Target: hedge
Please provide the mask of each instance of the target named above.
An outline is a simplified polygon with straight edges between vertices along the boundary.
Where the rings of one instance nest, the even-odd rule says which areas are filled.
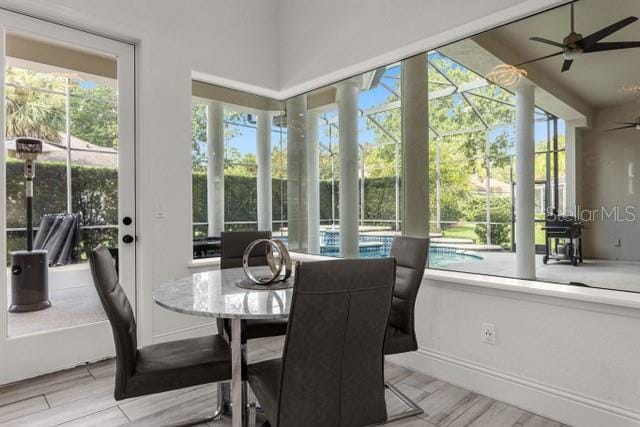
[[[83,226],[100,225],[113,225],[118,223],[117,206],[117,170],[113,168],[72,165],[72,195],[73,211],[83,213]],[[66,212],[66,164],[56,162],[41,162],[36,165],[36,176],[34,186],[34,226],[38,226],[42,215]],[[225,176],[225,217],[227,222],[246,221],[255,221],[257,217],[256,181],[254,177],[238,176]],[[395,219],[395,177],[369,179],[365,180],[365,218],[389,220]],[[25,228],[25,201],[23,163],[9,158],[6,165],[7,179],[7,228]],[[193,172],[193,222],[207,222],[207,190],[206,173]],[[116,245],[117,229],[83,229],[81,256],[85,259],[89,249],[99,244]],[[287,212],[286,197],[287,185],[286,180],[272,179],[273,207],[272,217],[274,221],[286,220]],[[320,181],[320,196],[321,218],[326,221],[331,219],[331,181]],[[25,248],[25,231],[8,232],[8,250],[13,251]],[[335,216],[339,219],[339,182],[335,181]],[[256,228],[254,223],[243,226],[229,226],[235,230]],[[196,235],[206,235],[206,227],[196,227]]]
[[[247,221],[256,221],[257,215],[256,177],[236,176],[225,176],[225,218],[226,222]],[[395,177],[367,179],[365,183],[365,218],[384,220],[395,220]],[[207,176],[205,172],[194,172],[192,178],[193,197],[192,204],[194,223],[207,223]],[[272,179],[272,219],[274,223],[282,220],[286,221],[287,213],[287,202],[286,198],[287,186],[286,180],[278,179]],[[322,180],[320,184],[320,217],[325,223],[332,218],[331,181]],[[339,219],[339,182],[335,180],[335,217]],[[240,225],[240,224],[227,226],[233,230],[255,229],[255,224]],[[197,226],[194,231],[195,235],[199,237],[206,235],[206,226]]]
[[[82,212],[84,226],[117,224],[117,170],[112,168],[72,165],[72,207],[74,212]],[[66,164],[57,162],[37,163],[34,185],[33,217],[34,227],[38,226],[42,216],[46,214],[62,213],[66,211]],[[7,214],[7,228],[25,228],[25,187],[22,162],[9,159],[6,164]],[[101,243],[114,246],[117,238],[117,229],[86,229],[82,231],[81,257],[86,258],[89,250]],[[8,232],[7,247],[9,252],[26,248],[26,233],[22,231]]]

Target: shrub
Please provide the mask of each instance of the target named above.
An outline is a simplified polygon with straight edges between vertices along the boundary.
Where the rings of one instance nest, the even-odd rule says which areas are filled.
[[[505,247],[510,246],[511,240],[511,199],[508,197],[492,195],[490,199],[491,217],[491,243]],[[486,215],[486,195],[474,195],[468,199],[467,208],[467,214],[466,218],[468,221],[479,222],[475,227],[475,232],[478,236],[481,243],[487,243],[487,236]],[[501,224],[495,224],[496,222]]]

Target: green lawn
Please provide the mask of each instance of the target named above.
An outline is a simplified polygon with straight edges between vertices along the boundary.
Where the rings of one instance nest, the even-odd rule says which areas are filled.
[[[543,225],[544,227],[544,223],[536,223],[535,234],[535,243],[539,245],[544,245],[545,243],[545,230],[542,229]]]
[[[481,242],[475,232],[475,225],[471,224],[459,224],[443,231],[444,237],[457,238],[462,238],[471,239],[476,243]],[[541,245],[545,245],[545,232],[542,228],[544,224],[540,223],[541,224],[536,224],[535,233],[535,240],[536,244]],[[506,243],[502,246],[509,246]]]
[[[479,242],[479,239],[475,232],[475,225],[471,224],[465,224],[463,225],[457,225],[453,227],[447,229],[443,231],[444,237],[457,238],[462,238],[471,239],[475,242]]]

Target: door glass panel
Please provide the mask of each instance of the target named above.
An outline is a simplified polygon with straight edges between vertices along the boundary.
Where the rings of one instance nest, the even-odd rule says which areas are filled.
[[[90,276],[88,258],[90,250],[100,244],[113,248],[118,246],[118,129],[116,59],[76,49],[20,35],[8,35],[6,41],[8,54],[5,59],[6,155],[7,254],[5,254],[9,311],[7,335],[14,337],[94,323],[106,320]],[[35,169],[32,204],[33,252],[28,252],[27,177],[20,139],[25,137],[41,141],[42,152],[33,160]],[[37,46],[57,51],[55,60],[38,57]],[[65,63],[65,55],[73,58],[75,53],[76,67]],[[46,258],[46,268],[39,268],[43,263]]]

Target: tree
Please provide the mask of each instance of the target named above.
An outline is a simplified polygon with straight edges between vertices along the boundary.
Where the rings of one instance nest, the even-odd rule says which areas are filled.
[[[42,73],[27,69],[7,67],[7,116],[6,133],[7,137],[30,136],[53,142],[60,142],[62,133],[66,130],[66,98],[64,94],[67,77],[62,78],[58,75]],[[117,120],[117,96],[115,88],[105,85],[81,84],[73,79],[70,83],[71,96],[70,101],[70,113],[71,135],[101,147],[117,148],[118,125]]]
[[[489,165],[493,174],[508,175],[510,158],[508,153],[513,143],[509,126],[499,127],[514,122],[514,109],[507,103],[512,102],[512,94],[494,85],[488,85],[474,89],[473,94],[460,94],[455,92],[457,86],[480,79],[478,75],[448,58],[437,53],[429,55],[428,76],[428,91],[432,94],[448,89],[454,94],[432,98],[429,102],[430,153],[429,170],[430,204],[431,218],[435,219],[438,206],[443,221],[455,222],[464,218],[472,196],[470,179],[474,174],[483,177],[487,174],[487,144],[489,149]],[[399,108],[385,113],[384,117],[378,120],[384,130],[374,124],[369,124],[376,134],[376,147],[371,149],[371,154],[367,159],[367,169],[373,172],[379,171],[383,174],[395,175],[394,160],[395,153],[393,145],[381,145],[393,141],[390,134],[400,140],[401,130],[401,112]],[[436,199],[436,177],[439,173],[440,199]],[[390,95],[385,102],[397,101],[396,95]],[[436,166],[438,154],[440,161]]]
[[[29,136],[55,142],[60,141],[60,133],[65,127],[65,101],[63,96],[31,90],[29,86],[52,90],[56,89],[57,79],[46,75],[28,70],[19,69],[9,66],[6,75],[7,82],[13,84],[6,87],[6,138],[13,138],[23,136]]]
[[[194,104],[192,106],[192,166],[194,171],[205,171],[207,167],[207,108],[205,104]],[[225,126],[224,135],[225,143],[235,136],[242,135],[238,126],[229,126],[228,123],[239,119],[243,114],[225,110],[224,115]]]
[[[70,102],[71,135],[99,146],[117,149],[118,145],[118,133],[117,96],[115,88],[105,85],[97,85],[93,87],[86,87],[74,85]]]

